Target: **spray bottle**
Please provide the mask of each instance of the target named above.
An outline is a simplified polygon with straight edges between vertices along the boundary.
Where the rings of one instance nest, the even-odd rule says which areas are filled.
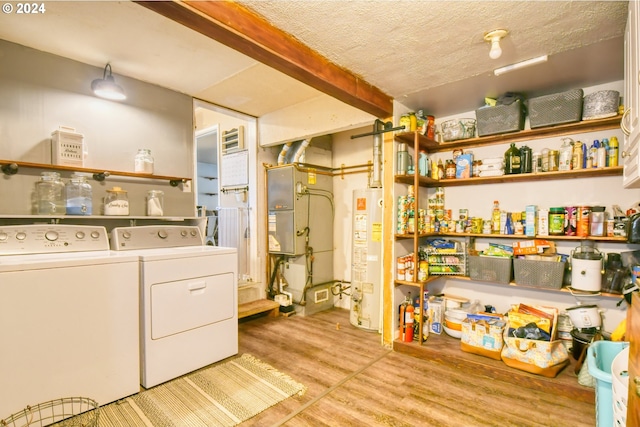
[[[612,136],[610,141],[609,144],[609,149],[608,156],[609,160],[608,162],[608,166],[613,167],[618,166],[618,158],[619,146],[618,141],[616,136]]]

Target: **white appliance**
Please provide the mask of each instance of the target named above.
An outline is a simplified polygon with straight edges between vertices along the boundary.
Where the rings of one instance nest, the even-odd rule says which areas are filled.
[[[140,308],[140,355],[141,371],[140,382],[143,387],[148,388],[175,378],[236,354],[238,350],[237,254],[236,248],[205,246],[200,229],[195,226],[139,226],[114,228],[111,233],[111,249],[138,256],[139,262]]]
[[[136,257],[109,251],[108,235],[104,227],[63,225],[0,226],[0,338],[0,418],[4,418],[27,407],[59,398],[80,396],[95,399],[100,406],[139,392],[139,347],[138,290],[134,283],[138,276],[138,261]]]
[[[366,330],[381,331],[382,327],[381,305],[382,293],[382,189],[378,188],[353,190],[352,244],[351,293],[350,323],[355,326]]]

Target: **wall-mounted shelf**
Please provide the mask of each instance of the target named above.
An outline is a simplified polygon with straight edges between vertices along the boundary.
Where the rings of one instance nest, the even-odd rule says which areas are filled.
[[[622,116],[618,115],[613,117],[603,119],[583,121],[568,124],[552,126],[542,128],[526,130],[510,133],[494,135],[440,143],[416,132],[405,132],[396,134],[395,139],[401,142],[405,142],[412,148],[417,134],[418,137],[419,148],[432,153],[435,152],[450,151],[458,148],[468,148],[477,147],[546,138],[586,132],[591,132],[614,129],[619,127]]]
[[[429,187],[446,187],[476,185],[482,185],[496,183],[521,182],[583,178],[611,176],[623,176],[623,166],[610,167],[586,169],[579,169],[567,171],[560,171],[506,175],[491,177],[482,177],[451,179],[445,179],[439,180],[424,176],[419,176],[420,186]],[[395,175],[395,182],[409,184],[414,184],[414,175]]]
[[[16,174],[20,167],[44,169],[60,171],[81,172],[89,173],[93,174],[93,178],[98,181],[102,181],[109,176],[121,176],[148,179],[162,180],[169,181],[171,186],[175,187],[182,183],[191,181],[191,178],[180,177],[138,173],[79,167],[26,162],[7,160],[0,160],[0,168],[5,174],[10,175]]]
[[[533,239],[556,240],[575,241],[588,240],[606,242],[626,243],[627,241],[626,237],[596,236],[588,236],[584,237],[580,236],[574,236],[536,235],[536,236],[496,234],[464,233],[421,233],[417,238],[430,237],[468,237],[490,239]],[[396,234],[395,236],[396,240],[407,239],[413,239],[415,234]]]
[[[475,284],[481,285],[485,284],[507,286],[511,286],[521,288],[540,290],[546,292],[552,292],[571,293],[571,290],[565,287],[558,289],[545,288],[522,285],[512,282],[507,284],[498,282],[492,282],[473,280],[470,277],[452,274],[453,275],[439,275],[429,276],[426,281],[420,282],[403,281],[397,280],[394,282],[397,287],[402,285],[415,287],[421,289],[421,295],[424,290],[424,286],[443,278],[460,280],[471,281]],[[584,294],[580,296],[587,297],[589,296],[596,297],[623,298],[622,294],[614,294],[601,292],[596,294],[590,295]]]

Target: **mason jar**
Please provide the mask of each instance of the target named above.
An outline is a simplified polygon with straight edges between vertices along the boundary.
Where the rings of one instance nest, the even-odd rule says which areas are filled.
[[[124,190],[119,187],[113,187],[112,189],[106,190],[107,195],[105,196],[104,203],[104,215],[110,216],[125,215],[129,215],[129,204],[127,191]]]
[[[148,216],[163,216],[163,204],[164,192],[160,190],[148,190],[146,201],[147,213]]]
[[[135,159],[134,171],[137,173],[153,174],[154,170],[154,160],[149,149],[138,149]]]
[[[60,178],[60,174],[56,172],[42,172],[39,180],[36,184],[36,206],[37,214],[44,215],[63,215],[65,212],[65,198],[64,194],[65,190],[65,186]]]

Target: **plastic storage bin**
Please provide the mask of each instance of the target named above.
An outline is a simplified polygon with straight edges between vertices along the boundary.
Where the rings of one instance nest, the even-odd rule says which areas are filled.
[[[565,262],[542,261],[521,259],[516,259],[513,260],[514,265],[514,274],[516,284],[534,287],[552,289],[559,289],[562,287],[565,268]]]
[[[512,259],[510,258],[491,257],[481,256],[469,256],[469,277],[473,280],[485,281],[509,284],[512,277]]]
[[[589,372],[596,380],[596,427],[613,427],[614,423],[613,412],[612,383],[612,364],[615,357],[623,350],[629,346],[629,342],[596,341],[590,345],[587,351],[587,360]]]
[[[529,99],[528,106],[528,112],[530,120],[530,126],[532,129],[542,127],[568,123],[579,122],[582,116],[583,100],[583,89],[576,89],[568,91]]]
[[[477,122],[477,128],[478,136],[484,136],[519,131],[524,129],[525,115],[521,101],[518,100],[508,105],[499,105],[492,107],[485,107],[475,110]]]

